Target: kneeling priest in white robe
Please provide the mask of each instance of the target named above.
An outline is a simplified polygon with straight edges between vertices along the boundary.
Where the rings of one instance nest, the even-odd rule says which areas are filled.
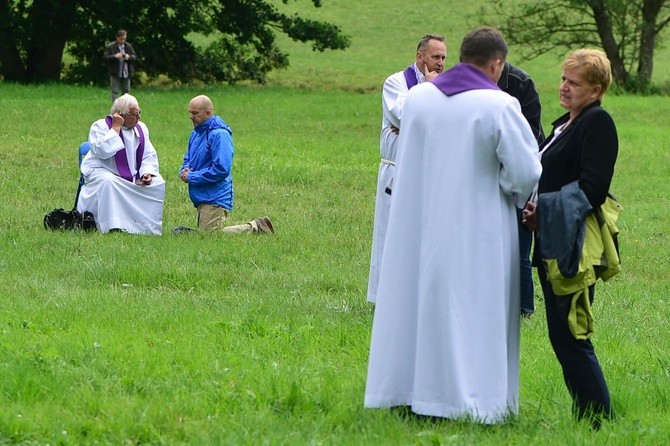
[[[500,422],[518,411],[519,363],[519,251],[515,204],[521,208],[541,175],[537,143],[516,99],[500,90],[496,84],[505,63],[508,47],[499,31],[483,27],[466,36],[461,47],[461,62],[432,81],[414,87],[408,94],[403,111],[403,126],[399,135],[398,158],[372,331],[369,364],[364,405],[370,408],[408,407],[415,414],[490,423]]]
[[[82,161],[81,170],[85,181],[78,199],[77,208],[80,212],[89,211],[94,215],[98,231],[104,234],[114,230],[134,234],[146,234],[161,235],[163,210],[165,194],[165,182],[160,174],[157,153],[150,139],[147,126],[139,121],[140,109],[137,100],[128,93],[115,100],[110,115],[93,123],[89,135],[90,150]]]

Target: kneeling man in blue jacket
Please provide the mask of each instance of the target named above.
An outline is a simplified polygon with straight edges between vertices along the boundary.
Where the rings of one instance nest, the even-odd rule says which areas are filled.
[[[227,233],[241,233],[246,232],[264,234],[274,234],[273,225],[268,217],[258,218],[244,224],[226,226],[225,222],[233,207],[234,194],[232,176],[232,166],[234,151],[232,131],[222,118],[214,114],[214,107],[210,98],[201,94],[190,101],[188,109],[194,128],[189,138],[187,149],[180,172],[180,179],[188,185],[190,198],[197,210],[198,229],[205,232],[220,231]],[[174,229],[176,234],[188,228],[179,227]]]

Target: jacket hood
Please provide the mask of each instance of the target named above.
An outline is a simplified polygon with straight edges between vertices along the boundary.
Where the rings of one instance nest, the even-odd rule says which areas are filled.
[[[232,135],[232,130],[225,121],[217,115],[214,115],[206,121],[199,125],[193,129],[198,133],[206,131],[211,131],[217,129],[222,129],[226,131]]]

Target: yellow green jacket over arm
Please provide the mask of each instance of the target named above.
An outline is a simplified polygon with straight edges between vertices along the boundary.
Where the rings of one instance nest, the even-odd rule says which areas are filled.
[[[593,315],[591,311],[588,288],[600,278],[606,281],[621,271],[617,242],[618,230],[616,223],[622,208],[610,195],[601,207],[593,211],[585,195],[578,186],[576,181],[563,187],[560,191],[541,194],[538,199],[538,221],[542,260],[546,266],[548,278],[556,295],[573,299],[568,322],[572,334],[578,339],[587,339],[593,332]]]

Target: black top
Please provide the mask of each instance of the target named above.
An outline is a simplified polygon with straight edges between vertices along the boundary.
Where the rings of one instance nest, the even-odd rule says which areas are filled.
[[[532,79],[526,72],[513,65],[506,63],[501,76],[497,84],[502,90],[514,97],[519,101],[524,116],[530,125],[534,135],[539,145],[544,139],[544,133],[541,122],[541,106],[538,94]]]
[[[615,125],[611,117],[600,105],[599,100],[584,109],[547,149],[542,155],[541,161],[543,169],[538,188],[538,193],[556,192],[565,186],[576,181],[579,187],[592,207],[597,209],[605,202],[613,176],[618,150],[618,139]],[[569,121],[569,112],[553,122],[553,131],[540,146],[541,151],[553,139],[556,129]],[[532,259],[532,265],[541,266],[541,239],[536,233],[534,253]]]
[[[557,138],[544,153],[541,160],[543,169],[538,188],[538,193],[553,192],[574,181],[578,181],[579,185],[593,208],[598,208],[604,203],[611,183],[618,151],[618,139],[615,124],[608,112],[600,106],[599,100],[584,109],[575,119]],[[553,138],[555,130],[569,120],[569,112],[552,123],[554,128],[548,138],[540,146],[540,150]]]

